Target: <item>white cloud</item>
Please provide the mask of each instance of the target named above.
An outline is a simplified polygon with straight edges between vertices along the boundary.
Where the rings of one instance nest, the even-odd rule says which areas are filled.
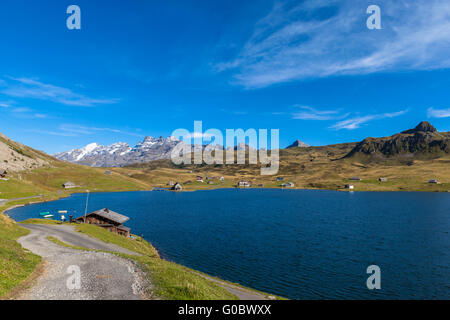
[[[208,140],[212,138],[213,136],[209,134],[198,132],[194,132],[187,135],[186,139],[203,139]]]
[[[381,7],[382,30],[369,30],[366,26],[366,8],[370,3],[360,0],[328,1],[308,0],[301,3],[294,1],[278,2],[270,13],[256,24],[252,35],[233,60],[219,63],[215,65],[217,71],[231,70],[234,74],[235,82],[248,88],[258,88],[305,78],[325,77],[333,75],[366,74],[384,71],[413,70],[430,70],[450,67],[450,57],[448,53],[450,49],[450,2],[437,0],[419,1],[406,1],[378,0],[376,4]]]
[[[450,117],[450,108],[446,109],[440,109],[428,108],[427,113],[429,118],[443,118]]]
[[[85,106],[87,107],[102,104],[113,104],[118,102],[118,99],[99,99],[93,98],[80,94],[74,92],[70,89],[40,82],[34,79],[26,78],[9,78],[11,83],[6,83],[6,88],[1,91],[3,94],[14,97],[25,98],[29,98],[52,101],[54,102],[72,106]]]
[[[16,113],[28,113],[32,111],[30,108],[24,107],[19,107],[11,109],[11,112]]]
[[[59,126],[59,130],[73,134],[78,135],[78,134],[87,135],[93,134],[97,132],[108,132],[126,135],[140,137],[142,137],[142,134],[135,133],[133,132],[125,131],[118,129],[111,128],[97,127],[92,127],[84,126],[76,124],[62,124]]]
[[[4,108],[8,108],[11,107],[13,103],[8,101],[1,101],[0,103],[0,107]]]
[[[330,128],[338,130],[344,129],[351,130],[358,129],[364,124],[371,121],[378,120],[400,116],[408,112],[410,110],[403,110],[398,112],[390,113],[386,113],[374,115],[371,115],[359,116],[348,119],[343,120],[336,123],[330,127]]]
[[[28,129],[25,131],[29,132],[41,134],[59,136],[69,137],[73,137],[77,136],[76,134],[63,132],[46,130],[34,129]]]
[[[308,120],[328,120],[335,119],[338,117],[342,117],[344,116],[339,116],[339,110],[320,110],[307,106],[296,106],[306,111],[296,112],[291,114],[293,119]]]

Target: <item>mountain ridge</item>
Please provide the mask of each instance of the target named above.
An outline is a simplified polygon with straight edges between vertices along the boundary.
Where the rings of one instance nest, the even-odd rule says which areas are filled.
[[[344,158],[361,157],[368,161],[388,159],[398,157],[437,157],[444,154],[450,153],[450,133],[438,132],[428,121],[422,121],[413,129],[405,130],[391,136],[378,138],[369,137],[359,142],[355,146]],[[156,137],[147,136],[133,147],[123,142],[114,143],[108,146],[104,146],[97,143],[92,143],[82,148],[72,150],[54,155],[59,160],[95,167],[118,167],[144,163],[157,160],[170,159],[172,150],[179,144],[183,142],[174,137]],[[231,149],[248,151],[251,147],[244,143],[226,149],[221,146],[190,145],[193,153],[208,148],[218,148],[224,150]],[[312,147],[297,139],[285,149],[307,148]]]
[[[403,131],[388,137],[375,138],[369,137],[358,143],[344,158],[351,158],[357,156],[363,156],[370,160],[382,160],[403,157],[430,158],[435,158],[450,153],[450,132],[438,132],[428,121],[421,121],[415,128]]]

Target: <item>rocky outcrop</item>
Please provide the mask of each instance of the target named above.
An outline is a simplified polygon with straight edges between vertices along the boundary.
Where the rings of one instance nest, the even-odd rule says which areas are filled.
[[[287,147],[287,148],[304,147],[309,147],[311,146],[305,143],[300,140],[297,139],[297,140],[292,143],[292,144]]]
[[[4,135],[0,133],[0,171],[4,170],[7,172],[14,172],[33,169],[44,166],[50,165],[52,161],[51,157],[40,151],[33,149],[22,144],[14,141]]]
[[[450,132],[438,132],[429,122],[422,122],[413,129],[407,130],[389,137],[377,138],[366,138],[355,146],[346,157],[352,157],[358,155],[380,156],[387,157],[393,157],[401,155],[417,156],[436,157],[450,153]]]

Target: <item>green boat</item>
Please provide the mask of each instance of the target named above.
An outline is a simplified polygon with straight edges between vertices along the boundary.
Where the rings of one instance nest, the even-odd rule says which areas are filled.
[[[51,215],[50,214],[50,212],[42,212],[38,215],[43,216]]]

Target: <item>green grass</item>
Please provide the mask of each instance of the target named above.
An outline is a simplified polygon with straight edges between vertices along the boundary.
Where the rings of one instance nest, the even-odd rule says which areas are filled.
[[[235,300],[238,298],[227,290],[217,285],[213,282],[202,277],[196,274],[190,269],[172,262],[167,261],[159,258],[144,256],[132,256],[121,254],[118,255],[136,260],[147,274],[155,287],[155,294],[162,299],[175,300]]]
[[[36,218],[34,219],[28,219],[24,221],[20,222],[23,224],[35,224],[52,225],[59,225],[62,223],[59,221],[48,219],[42,219]]]
[[[64,242],[56,238],[51,236],[47,236],[46,239],[49,240],[49,241],[61,246],[77,250],[90,251],[100,251],[98,250],[90,249],[82,247],[76,246],[71,245]]]
[[[132,236],[136,239],[127,238],[116,234],[94,225],[86,224],[76,224],[75,227],[77,231],[85,234],[91,237],[96,238],[106,243],[114,244],[134,252],[147,256],[152,257],[159,258],[159,255],[155,248],[150,244],[148,242],[137,236]]]
[[[26,235],[30,232],[28,230],[17,225],[14,221],[2,214],[0,214],[0,298],[7,296],[11,291],[13,289],[20,284],[34,271],[36,267],[41,261],[41,257],[35,255],[23,248],[16,240],[21,237]]]

